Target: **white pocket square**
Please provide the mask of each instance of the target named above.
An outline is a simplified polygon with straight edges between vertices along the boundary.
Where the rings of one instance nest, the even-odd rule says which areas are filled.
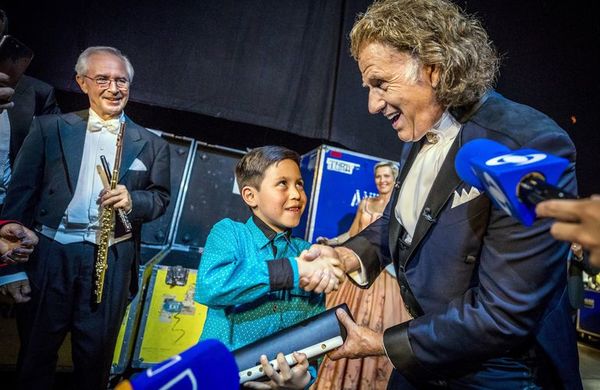
[[[454,208],[466,203],[476,198],[482,194],[477,188],[471,187],[468,193],[463,187],[461,193],[454,191],[453,201],[451,207]]]
[[[136,158],[133,162],[129,168],[129,170],[136,171],[147,171],[147,168],[142,161]]]

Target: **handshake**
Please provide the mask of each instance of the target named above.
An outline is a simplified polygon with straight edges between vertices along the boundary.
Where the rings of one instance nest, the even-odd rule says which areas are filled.
[[[298,270],[300,277],[300,288],[306,291],[313,291],[316,293],[328,293],[338,289],[340,284],[344,282],[346,278],[347,267],[343,259],[334,248],[323,245],[313,245],[308,250],[304,250],[297,258]]]
[[[32,231],[17,223],[7,223],[0,228],[0,266],[17,263],[21,263],[27,261],[29,256],[33,251],[34,246],[38,243],[38,238]]]

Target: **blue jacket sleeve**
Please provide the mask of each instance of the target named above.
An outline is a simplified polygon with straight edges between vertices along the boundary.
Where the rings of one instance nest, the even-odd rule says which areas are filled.
[[[397,195],[396,189],[394,195],[387,205],[382,216],[362,230],[360,233],[344,243],[343,246],[353,250],[359,257],[363,266],[366,270],[367,284],[357,286],[363,288],[367,288],[371,286],[383,269],[392,262],[390,253],[388,240],[389,234],[389,224],[390,218],[394,218],[393,214],[394,210],[392,205],[396,203]],[[354,283],[353,278],[348,279]]]

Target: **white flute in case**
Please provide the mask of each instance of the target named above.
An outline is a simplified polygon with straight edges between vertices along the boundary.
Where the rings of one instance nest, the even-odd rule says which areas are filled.
[[[279,369],[276,357],[279,352],[283,353],[289,365],[292,366],[297,363],[293,356],[293,352],[304,353],[310,359],[315,359],[342,345],[346,337],[346,330],[337,318],[335,312],[339,307],[351,315],[346,304],[342,304],[307,319],[291,327],[287,328],[233,351],[234,356],[239,369],[240,383],[259,379],[265,376],[259,359],[262,354],[266,355],[274,369]]]
[[[295,352],[304,353],[307,357],[309,359],[315,358],[325,353],[342,345],[345,340],[340,336],[338,336],[323,342],[317,345],[313,345],[301,350]],[[257,365],[245,371],[241,371],[239,374],[241,384],[250,381],[258,379],[264,376],[262,365]],[[292,353],[284,356],[287,362],[291,367],[297,363]],[[270,360],[270,363],[276,371],[279,369],[277,359]]]

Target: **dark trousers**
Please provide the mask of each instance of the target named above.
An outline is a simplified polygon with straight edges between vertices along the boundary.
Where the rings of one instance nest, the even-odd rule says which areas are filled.
[[[518,389],[529,390],[546,389],[551,390],[563,388],[560,380],[547,356],[536,346],[532,346],[525,351],[516,355],[490,359],[471,369],[465,367],[455,370],[455,375],[441,376],[435,379],[433,374],[427,378],[410,378],[401,374],[393,369],[388,385],[388,390],[403,390],[426,389],[487,390],[494,389],[501,390]]]
[[[18,365],[18,383],[20,389],[51,389],[58,356],[57,352],[66,337],[67,332],[71,332],[72,354],[74,369],[74,388],[89,390],[106,389],[117,336],[126,307],[131,277],[131,266],[134,256],[134,245],[131,239],[110,247],[101,304],[96,304],[94,298],[94,265],[98,247],[88,242],[63,245],[40,234],[40,241],[26,268],[32,291],[30,301],[24,304],[17,305],[17,322],[21,343]]]

